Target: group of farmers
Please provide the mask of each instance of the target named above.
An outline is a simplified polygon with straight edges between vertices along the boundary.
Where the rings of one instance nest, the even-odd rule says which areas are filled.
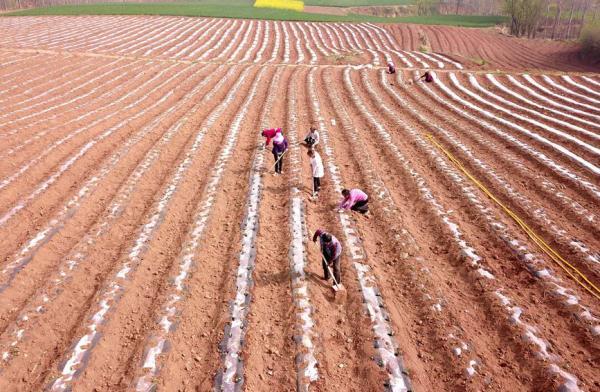
[[[421,80],[427,83],[432,83],[434,79],[433,80],[433,75],[429,72],[431,71],[426,71],[426,72],[415,80],[414,79],[415,82]],[[387,67],[387,71],[385,71],[389,74],[394,74],[396,73],[396,69],[394,64],[392,61],[388,61]],[[408,81],[411,83],[414,81]]]
[[[323,280],[329,280],[332,273],[336,287],[341,283],[340,266],[340,258],[342,251],[342,247],[337,237],[319,228],[313,235],[313,242],[319,240],[322,257],[322,264],[324,273]],[[321,157],[317,150],[320,140],[319,132],[316,127],[311,126],[309,132],[304,139],[303,143],[308,149],[307,153],[310,158],[310,163],[312,174],[312,199],[317,200],[321,187],[321,180],[324,176],[324,169]],[[274,168],[274,175],[281,175],[283,171],[283,157],[288,148],[288,142],[283,133],[281,128],[263,129],[262,136],[266,138],[265,148],[273,141],[272,153],[275,161]],[[338,206],[339,210],[352,210],[367,216],[369,212],[368,207],[369,198],[365,191],[354,189],[343,189],[341,193],[343,198]],[[433,75],[427,71],[413,82],[422,81],[428,83],[434,82]],[[387,67],[387,74],[396,74],[395,65],[390,60]],[[333,273],[329,272],[332,267]]]
[[[335,286],[341,284],[340,259],[342,252],[342,246],[339,240],[332,234],[321,229],[317,229],[313,237],[313,242],[319,241],[322,256],[323,280],[329,280],[333,274]],[[320,135],[316,127],[312,126],[303,141],[310,159],[312,179],[312,199],[317,201],[321,186],[321,180],[324,176],[324,166],[320,155],[317,149],[320,141]],[[262,136],[266,138],[265,148],[273,141],[272,153],[274,160],[274,175],[281,175],[283,171],[283,158],[289,147],[287,139],[284,135],[281,128],[263,129]],[[368,204],[369,200],[368,195],[360,189],[342,189],[342,199],[338,206],[338,210],[349,210],[359,212],[367,217],[369,213]]]

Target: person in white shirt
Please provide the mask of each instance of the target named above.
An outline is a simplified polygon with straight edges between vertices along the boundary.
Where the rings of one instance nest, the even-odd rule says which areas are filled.
[[[305,138],[304,139],[305,144],[310,148],[313,148],[319,144],[320,138],[318,130],[315,127],[311,126],[309,132]]]
[[[317,197],[321,187],[321,179],[324,175],[324,169],[322,161],[320,154],[312,149],[308,149],[308,156],[310,157],[310,161],[312,173],[313,181],[313,193],[312,197],[315,198]]]

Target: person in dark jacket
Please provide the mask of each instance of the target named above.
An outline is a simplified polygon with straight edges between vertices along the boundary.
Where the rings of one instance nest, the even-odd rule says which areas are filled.
[[[389,61],[388,64],[388,68],[387,73],[390,74],[395,74],[396,72],[395,66],[392,61]]]
[[[313,243],[319,238],[322,257],[322,265],[324,273],[324,280],[328,280],[330,277],[328,266],[333,268],[333,274],[337,284],[341,284],[341,278],[340,257],[342,253],[342,248],[341,244],[337,238],[321,229],[318,229],[313,236]]]
[[[319,144],[320,138],[319,133],[316,127],[312,126],[311,125],[309,132],[304,139],[305,144],[310,148],[314,148]]]
[[[282,174],[283,160],[283,156],[286,151],[288,147],[288,140],[284,137],[282,133],[277,133],[273,139],[273,147],[272,151],[275,161],[275,174]]]
[[[433,77],[430,72],[431,71],[426,71],[424,74],[419,77],[419,80],[424,79],[425,82],[430,83],[434,81]]]

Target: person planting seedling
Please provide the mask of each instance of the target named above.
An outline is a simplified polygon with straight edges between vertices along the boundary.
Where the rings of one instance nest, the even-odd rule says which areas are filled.
[[[307,135],[304,139],[305,144],[310,148],[314,148],[315,146],[319,144],[320,138],[318,130],[313,126],[311,126],[308,134]]]
[[[424,74],[414,79],[415,80],[411,79],[408,81],[408,85],[412,85],[414,83],[421,81],[423,81],[427,83],[430,83],[434,81],[433,75],[429,72],[431,71],[426,71]]]
[[[368,215],[368,195],[360,189],[343,189],[341,193],[342,193],[343,199],[339,205],[339,209],[344,210],[350,210],[359,212],[364,215]]]

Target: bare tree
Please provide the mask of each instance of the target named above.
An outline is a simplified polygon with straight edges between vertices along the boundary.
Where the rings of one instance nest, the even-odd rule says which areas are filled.
[[[570,13],[568,23],[567,25],[566,38],[569,38],[572,24],[574,8],[575,8],[575,0],[571,0],[571,2]]]
[[[556,39],[556,34],[557,26],[559,25],[560,17],[562,9],[562,5],[560,0],[556,0],[556,5],[557,11],[555,16],[553,25],[552,30],[551,39]]]
[[[544,3],[542,0],[505,0],[504,7],[504,11],[510,16],[511,20],[510,30],[512,34],[519,37],[525,35],[531,38],[535,37],[539,23],[542,18]]]

